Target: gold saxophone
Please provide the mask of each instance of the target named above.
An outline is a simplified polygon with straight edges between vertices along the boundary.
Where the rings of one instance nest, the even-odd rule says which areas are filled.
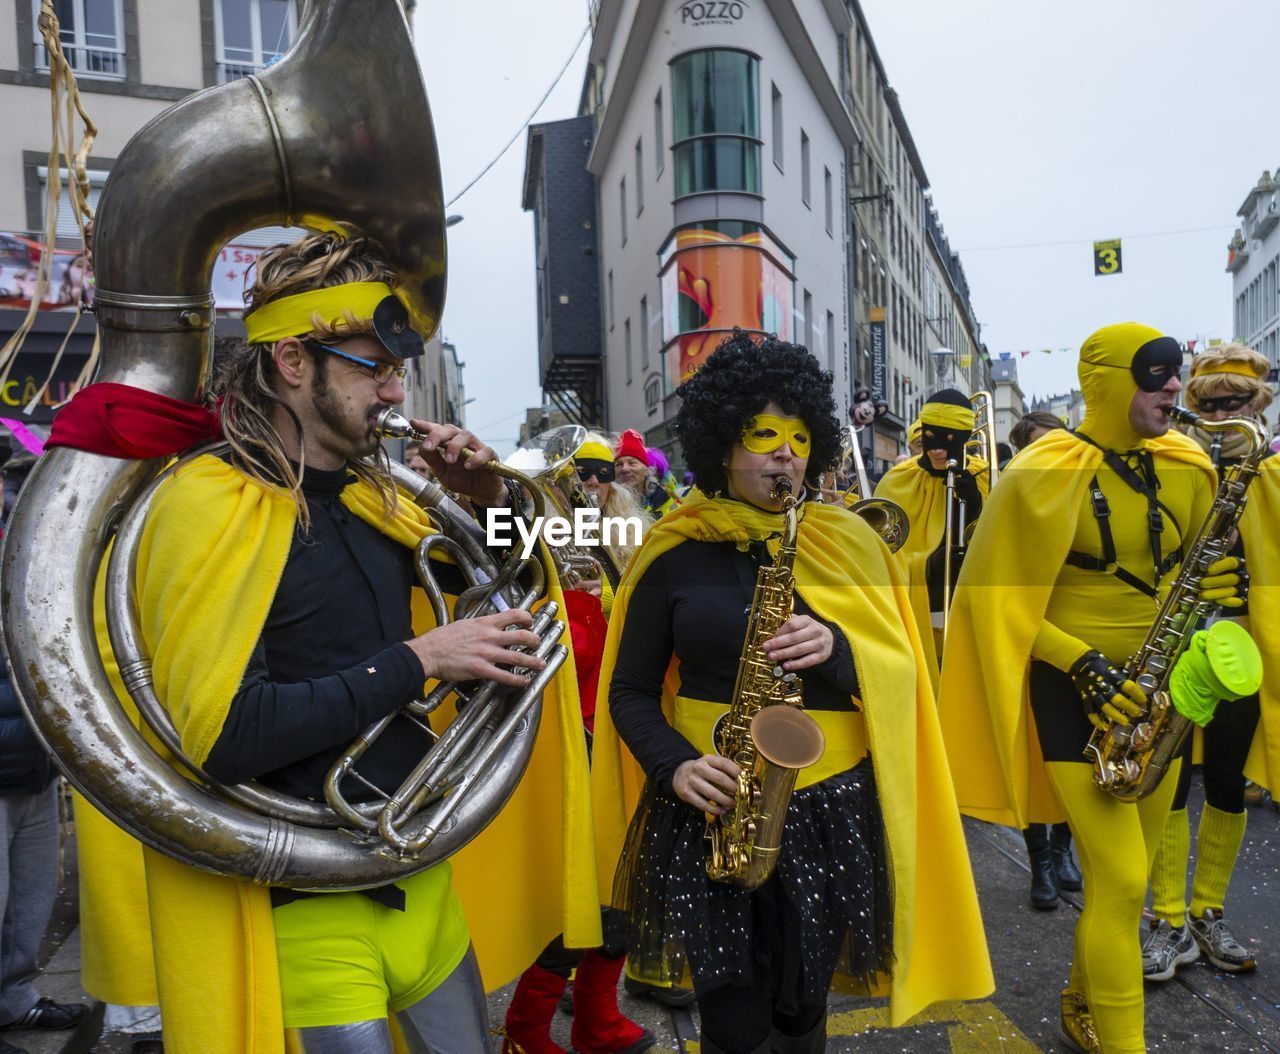
[[[1237,526],[1246,504],[1246,491],[1268,451],[1267,436],[1257,424],[1243,417],[1212,422],[1180,407],[1170,411],[1175,420],[1219,435],[1234,430],[1244,433],[1250,444],[1244,459],[1224,471],[1212,507],[1198,531],[1144,641],[1125,666],[1125,678],[1135,682],[1148,696],[1148,711],[1125,726],[1114,723],[1093,732],[1084,755],[1094,761],[1094,783],[1122,801],[1135,802],[1149,795],[1161,782],[1173,758],[1177,757],[1192,722],[1175,708],[1167,685],[1173,668],[1212,605],[1199,600],[1200,583],[1209,565],[1229,554]]]
[[[781,498],[785,526],[775,560],[759,569],[730,709],[717,723],[712,740],[717,753],[734,761],[740,768],[736,801],[731,811],[708,819],[707,838],[710,845],[706,871],[710,878],[753,891],[767,880],[776,863],[788,806],[799,770],[815,763],[825,751],[824,735],[816,721],[802,710],[802,679],[768,659],[762,647],[792,615],[794,600],[794,563],[798,533],[797,500],[786,477],[778,479],[773,498]]]

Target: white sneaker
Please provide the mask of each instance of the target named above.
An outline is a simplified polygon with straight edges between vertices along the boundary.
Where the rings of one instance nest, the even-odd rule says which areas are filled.
[[[1166,981],[1173,978],[1179,966],[1195,962],[1200,957],[1200,949],[1187,924],[1174,929],[1164,918],[1150,922],[1142,943],[1143,980],[1155,982]]]

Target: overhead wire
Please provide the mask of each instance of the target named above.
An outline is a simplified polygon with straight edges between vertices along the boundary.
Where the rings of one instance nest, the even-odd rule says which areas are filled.
[[[954,251],[961,253],[968,253],[1068,246],[1093,243],[1096,239],[1084,238],[1075,238],[1063,240],[960,248]],[[1230,224],[1218,224],[1212,226],[1168,231],[1163,231],[1129,235],[1123,235],[1123,240],[1136,240],[1177,236],[1231,230]]]
[[[529,116],[501,150],[480,172],[446,203],[445,208],[449,208],[464,195],[490,171],[509,150],[526,130],[565,74],[589,32],[591,27],[589,22],[584,28],[573,49],[553,81],[543,94]]]

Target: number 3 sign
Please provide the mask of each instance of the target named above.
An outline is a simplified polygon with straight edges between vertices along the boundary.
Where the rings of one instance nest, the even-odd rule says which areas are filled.
[[[1095,276],[1102,276],[1120,274],[1122,270],[1121,239],[1093,242],[1094,268]]]

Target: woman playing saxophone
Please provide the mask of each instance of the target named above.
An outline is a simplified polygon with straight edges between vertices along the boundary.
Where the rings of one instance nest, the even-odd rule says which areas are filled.
[[[602,668],[593,773],[602,882],[608,882],[620,851],[612,902],[628,913],[632,926],[632,969],[646,980],[670,984],[690,976],[701,1011],[703,1051],[823,1050],[827,991],[837,969],[867,984],[890,982],[895,1024],[935,1000],[974,997],[990,991],[991,979],[972,883],[942,754],[927,672],[903,587],[889,551],[865,521],[813,500],[813,482],[838,456],[839,433],[829,375],[803,347],[736,333],[683,386],[677,433],[701,494],[655,524],[618,590]],[[801,772],[786,809],[785,832],[771,877],[755,890],[708,876],[707,817],[722,818],[738,804],[738,766],[715,750],[715,726],[733,711],[740,664],[750,658],[743,644],[756,602],[758,571],[781,565],[787,489],[797,501],[790,613],[760,646],[760,663],[790,685],[802,677],[804,710],[821,726],[826,752]],[[946,929],[953,970],[936,969],[941,948],[915,936]],[[789,687],[776,693],[775,707],[794,703]]]

